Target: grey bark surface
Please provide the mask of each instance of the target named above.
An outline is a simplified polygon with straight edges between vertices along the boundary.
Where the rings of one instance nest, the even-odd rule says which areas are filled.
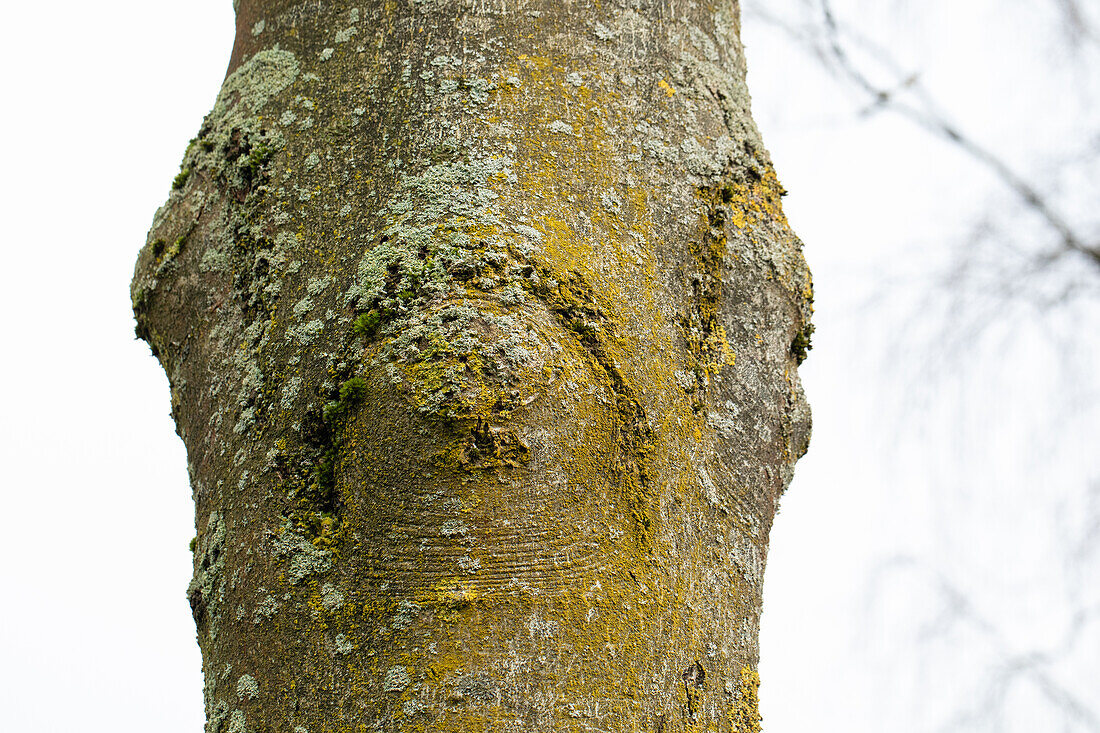
[[[796,372],[808,346],[811,290],[801,248],[781,212],[782,191],[750,117],[736,3],[715,1],[403,0],[360,2],[241,0],[229,73],[139,257],[131,292],[139,328],[171,379],[173,414],[187,450],[196,510],[195,573],[188,592],[203,655],[208,731],[533,730],[759,730],[756,694],[761,584],[772,517],[809,438],[809,417]]]

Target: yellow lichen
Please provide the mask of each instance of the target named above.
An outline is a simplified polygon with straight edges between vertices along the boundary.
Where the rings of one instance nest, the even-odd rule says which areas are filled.
[[[740,681],[738,689],[737,701],[729,713],[729,720],[733,733],[761,733],[762,727],[761,723],[762,719],[759,713],[758,689],[760,681],[758,673],[754,670],[747,666],[743,666],[740,673]]]

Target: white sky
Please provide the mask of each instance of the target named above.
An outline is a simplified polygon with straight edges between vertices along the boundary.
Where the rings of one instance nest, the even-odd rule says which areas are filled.
[[[1005,309],[983,339],[959,351],[946,348],[938,315],[948,289],[923,283],[984,212],[992,211],[1000,226],[1023,230],[1018,204],[964,156],[889,113],[858,117],[868,101],[844,92],[811,60],[758,22],[744,26],[755,112],[789,195],[785,209],[807,246],[817,297],[815,349],[801,371],[815,414],[814,440],[782,505],[770,546],[762,634],[762,701],[767,731],[973,731],[1100,730],[1100,623],[1100,558],[1096,541],[1074,561],[1071,544],[1086,534],[1090,479],[1095,524],[1100,490],[1097,355],[1097,276],[1092,274],[1093,298],[1076,311],[1054,317]],[[1095,105],[1100,75],[1077,74],[1054,59],[1061,49],[1048,1],[903,2],[836,1],[841,18],[875,34],[922,82],[960,125],[1023,171],[1047,172],[1050,161],[1072,153],[1100,127]],[[996,676],[1058,645],[1070,627],[1072,611],[1089,607],[1093,614],[1073,653],[1034,663],[1035,674],[1012,677],[1001,706],[1008,719],[966,718],[996,696]],[[1065,710],[1037,692],[1045,681],[1089,709],[1063,726]],[[1100,175],[1093,158],[1088,199],[1094,213]],[[806,5],[795,0],[763,2],[776,13]],[[954,599],[964,621],[948,613],[946,588],[962,591]],[[924,312],[911,306],[922,293],[933,297]]]
[[[1037,327],[1004,329],[1002,338],[928,376],[918,368],[935,360],[933,330],[912,321],[910,276],[925,276],[984,204],[1007,199],[955,152],[886,114],[856,120],[861,101],[844,92],[778,35],[750,23],[745,30],[757,117],[790,196],[786,204],[816,274],[818,333],[803,375],[815,413],[815,437],[775,525],[767,578],[762,668],[766,731],[936,731],[979,695],[1004,636],[1012,653],[1036,649],[1065,631],[1068,609],[1098,600],[1080,589],[1100,588],[1100,559],[1095,551],[1076,567],[1051,569],[1078,528],[1085,478],[1098,478],[1096,376],[1086,367],[1068,391],[1062,363]],[[200,661],[185,591],[191,572],[192,508],[182,445],[172,430],[167,383],[145,345],[134,340],[128,289],[136,252],[222,79],[233,35],[231,0],[190,0],[186,3],[63,0],[6,8],[7,40],[0,50],[7,85],[1,125],[6,151],[1,200],[8,239],[0,280],[7,357],[0,364],[0,479],[8,521],[0,548],[0,729],[15,731],[200,731],[203,724]],[[893,51],[919,61],[923,80],[970,129],[988,135],[1020,166],[1034,165],[1065,149],[1086,122],[1080,101],[1100,97],[1097,80],[1051,82],[1035,63],[1049,52],[1038,0],[910,3],[846,1],[838,9],[859,6],[861,23],[904,22],[908,30]],[[914,641],[940,607],[933,572],[968,590],[967,600],[1000,630],[995,635],[962,624],[920,646]],[[1097,712],[1100,697],[1100,634],[1093,624],[1076,657],[1043,669]],[[1052,730],[1056,714],[1024,683],[1010,706],[1018,720],[1002,730]],[[1096,309],[1071,350],[1096,355]],[[885,560],[903,555],[911,560],[875,575]],[[886,276],[902,278],[896,295]]]

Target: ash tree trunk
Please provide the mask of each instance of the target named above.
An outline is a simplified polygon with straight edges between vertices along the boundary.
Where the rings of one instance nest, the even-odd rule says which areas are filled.
[[[186,445],[197,516],[193,580],[188,590],[203,656],[208,731],[757,731],[758,624],[768,535],[777,503],[808,440],[809,417],[795,370],[807,348],[811,290],[800,246],[780,210],[782,191],[750,116],[737,6],[732,0],[360,0],[240,0],[230,70],[140,254],[131,291],[139,329],[170,377],[174,420]]]

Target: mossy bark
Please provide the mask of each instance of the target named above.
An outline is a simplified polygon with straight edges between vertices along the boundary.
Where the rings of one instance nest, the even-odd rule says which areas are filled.
[[[618,731],[757,730],[755,675],[762,576],[772,515],[808,440],[809,418],[796,373],[809,329],[810,281],[798,244],[780,209],[781,188],[750,118],[736,3],[728,1],[396,0],[361,2],[240,0],[236,43],[225,85],[185,160],[139,258],[132,291],[138,327],[169,375],[177,429],[186,443],[198,520],[191,602],[203,654],[209,731],[588,730]]]

